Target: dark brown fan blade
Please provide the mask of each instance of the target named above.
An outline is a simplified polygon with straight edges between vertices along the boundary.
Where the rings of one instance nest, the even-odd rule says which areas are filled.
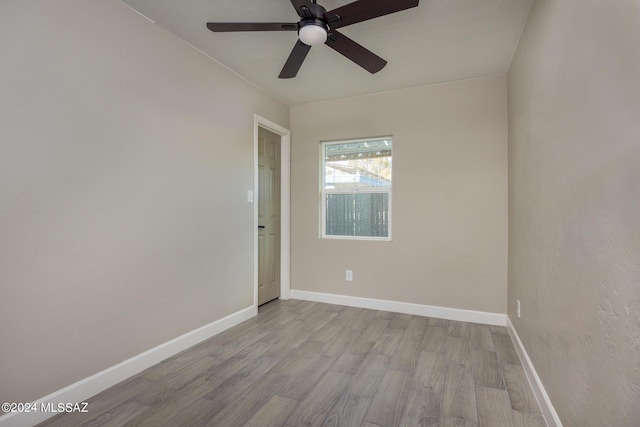
[[[338,28],[400,11],[418,6],[419,0],[358,0],[330,11],[324,13],[324,18],[329,24],[331,28]]]
[[[298,23],[264,23],[266,22],[248,23],[229,22],[221,23],[211,23],[207,23],[207,28],[214,32],[229,32],[252,31],[298,31]]]
[[[305,44],[298,40],[287,60],[278,78],[291,78],[295,77],[308,53],[311,48],[312,47]]]
[[[313,3],[309,0],[291,0],[291,2],[299,16],[303,18],[309,18],[313,17],[312,11],[313,7]]]
[[[373,74],[381,70],[387,63],[387,62],[351,39],[339,32],[333,31],[329,36],[325,44],[330,47]]]

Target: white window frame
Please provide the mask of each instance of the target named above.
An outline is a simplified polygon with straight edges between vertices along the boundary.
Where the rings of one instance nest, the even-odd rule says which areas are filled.
[[[351,191],[345,191],[345,189],[325,189],[325,172],[326,168],[325,149],[326,145],[333,145],[353,143],[383,140],[389,140],[393,142],[393,136],[383,136],[368,138],[343,140],[325,141],[321,142],[320,147],[320,238],[325,239],[350,240],[371,241],[392,241],[392,210],[393,176],[393,164],[392,168],[391,186],[387,188],[381,187],[363,187],[355,188]],[[355,194],[357,193],[388,193],[388,236],[384,237],[368,236],[353,236],[331,235],[326,235],[326,194]],[[392,144],[392,157],[394,149]]]

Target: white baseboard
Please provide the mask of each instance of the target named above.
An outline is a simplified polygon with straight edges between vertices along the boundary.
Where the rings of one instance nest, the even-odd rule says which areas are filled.
[[[33,426],[57,414],[49,412],[42,412],[41,408],[50,402],[54,408],[60,403],[80,403],[95,395],[160,362],[219,333],[253,317],[257,314],[256,306],[252,306],[196,329],[95,374],[48,395],[34,402],[37,412],[9,413],[0,417],[0,427],[28,427]],[[91,411],[90,404],[86,409]]]
[[[445,319],[450,320],[493,325],[502,326],[506,326],[507,317],[506,314],[494,313],[419,304],[395,301],[374,299],[341,295],[295,290],[291,290],[290,295],[292,299],[304,300],[378,310]]]
[[[522,342],[509,317],[507,315],[507,328],[511,338],[515,345],[516,350],[520,359],[526,375],[534,393],[548,427],[562,427],[561,421],[551,402],[551,401],[534,367]]]

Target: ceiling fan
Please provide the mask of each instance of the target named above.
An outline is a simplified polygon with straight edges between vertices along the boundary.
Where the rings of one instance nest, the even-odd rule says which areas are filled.
[[[375,18],[418,6],[419,0],[358,0],[327,12],[324,7],[316,3],[316,0],[290,0],[301,19],[296,23],[279,23],[257,22],[250,23],[228,22],[223,23],[215,22],[207,22],[208,29],[214,32],[263,31],[297,31],[299,37],[278,78],[291,78],[295,77],[311,47],[323,43],[357,64],[371,73],[375,73],[381,70],[387,63],[386,61],[338,31],[338,28]]]

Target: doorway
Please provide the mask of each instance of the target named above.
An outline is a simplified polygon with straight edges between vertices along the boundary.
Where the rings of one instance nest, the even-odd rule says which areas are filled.
[[[258,132],[258,266],[258,306],[280,297],[280,213],[281,147],[280,136],[260,126]]]
[[[256,307],[277,298],[288,299],[290,291],[289,282],[289,164],[290,135],[288,130],[257,115],[254,122],[254,186],[255,190],[254,217],[255,228],[254,253],[254,306]]]

